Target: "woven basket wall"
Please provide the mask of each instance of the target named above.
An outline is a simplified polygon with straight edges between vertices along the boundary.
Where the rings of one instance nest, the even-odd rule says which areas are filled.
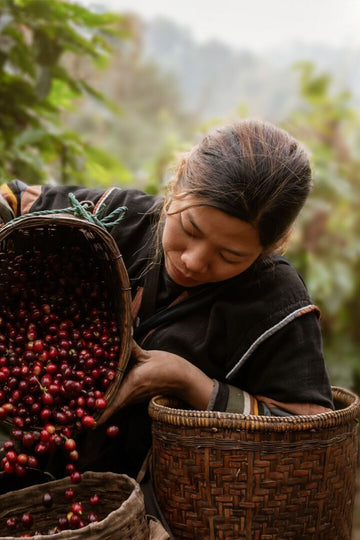
[[[177,401],[162,396],[152,399],[149,410],[153,423],[153,452],[152,471],[155,494],[175,539],[212,540],[283,540],[287,539],[350,540],[351,534],[358,446],[357,418],[360,410],[359,398],[347,390],[333,387],[333,395],[337,410],[312,416],[275,417],[247,416],[239,414],[187,410]]]
[[[132,330],[131,305],[131,291],[127,272],[117,245],[111,235],[102,227],[84,219],[78,218],[68,214],[60,214],[37,215],[28,215],[17,221],[8,223],[0,229],[0,252],[12,251],[21,254],[26,250],[37,249],[44,253],[65,250],[75,246],[79,247],[84,255],[84,265],[89,261],[96,261],[100,268],[102,287],[106,291],[110,309],[111,309],[117,322],[118,333],[121,338],[117,370],[115,378],[105,392],[105,397],[109,405],[120,384],[129,359]],[[4,296],[7,292],[6,280],[7,276],[6,262],[1,268],[0,293],[4,301]],[[23,288],[27,288],[27,283],[22,283]],[[100,413],[95,415],[96,419]]]
[[[36,530],[45,531],[45,534],[32,536],[33,540],[50,540],[51,538],[73,540],[86,540],[90,539],[103,540],[148,540],[150,536],[148,524],[145,514],[144,499],[139,485],[132,479],[125,475],[110,473],[102,473],[88,472],[83,475],[81,483],[74,486],[68,478],[30,487],[14,492],[0,496],[0,538],[7,540],[20,537],[29,532],[19,523],[13,537],[5,525],[7,517],[18,517],[19,521],[24,512],[31,512],[34,522],[32,529]],[[53,535],[46,532],[55,526],[59,517],[67,514],[72,504],[65,500],[64,493],[68,487],[73,487],[76,492],[76,501],[82,501],[85,516],[88,511],[95,509],[86,503],[91,495],[96,492],[101,498],[101,502],[95,510],[99,517],[99,521],[88,525],[78,530],[66,530]],[[42,503],[42,498],[45,492],[51,492],[53,499],[53,507],[45,509]]]

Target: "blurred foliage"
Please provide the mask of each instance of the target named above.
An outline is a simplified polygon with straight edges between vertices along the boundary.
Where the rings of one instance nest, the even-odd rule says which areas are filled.
[[[86,81],[68,71],[63,64],[64,55],[70,54],[75,57],[90,58],[98,70],[105,65],[111,52],[111,40],[124,39],[128,36],[125,18],[110,13],[96,14],[70,2],[53,0],[1,0],[0,14],[0,175],[5,179],[18,177],[30,183],[42,182],[51,179],[65,183],[108,183],[116,178],[128,182],[132,176],[119,161],[106,151],[93,146],[75,131],[67,128],[60,120],[63,109],[73,110],[76,99],[85,94],[116,114],[116,106]]]
[[[321,307],[325,355],[333,384],[338,384],[354,390],[360,394],[360,269],[360,245],[359,241],[360,219],[360,116],[351,101],[351,94],[345,91],[333,91],[333,79],[327,74],[317,72],[315,66],[307,61],[296,65],[299,75],[299,86],[302,99],[302,107],[292,114],[285,127],[306,144],[310,151],[314,175],[314,186],[311,196],[300,217],[293,241],[287,254],[293,261],[305,279],[314,300]]]
[[[169,177],[176,153],[194,144],[199,134],[230,118],[201,117],[200,107],[191,110],[185,106],[180,84],[175,75],[142,54],[144,29],[135,17],[90,12],[74,3],[59,0],[0,0],[0,174],[6,178],[18,177],[30,183],[48,181],[52,177],[55,181],[100,185],[123,183],[155,192],[162,190]],[[319,73],[311,62],[299,62],[291,75],[297,77],[298,91],[292,111],[282,125],[309,147],[314,174],[314,189],[297,223],[287,254],[304,277],[313,299],[321,308],[325,355],[332,383],[360,392],[360,244],[358,239],[360,198],[360,117],[349,92],[338,90],[337,82],[327,73]],[[242,55],[240,68],[235,57],[229,64],[229,72],[238,72],[244,89],[253,65],[264,76],[260,63]],[[243,117],[252,108],[246,94],[239,92],[235,118]],[[177,55],[189,73],[191,66],[176,49]],[[221,65],[222,59],[212,50],[211,58]],[[274,86],[280,85],[279,79],[271,77]],[[204,104],[210,94],[204,93]],[[270,119],[276,122],[275,111]]]
[[[106,70],[104,70],[101,79],[90,63],[74,58],[69,59],[67,66],[70,72],[79,73],[102,92],[106,92],[109,97],[121,105],[121,115],[115,117],[110,114],[104,114],[104,109],[96,108],[84,97],[79,105],[77,116],[64,112],[63,121],[72,126],[74,130],[91,134],[93,145],[103,143],[112,154],[120,156],[121,160],[133,175],[136,186],[156,193],[166,180],[168,173],[168,165],[182,146],[183,142],[192,139],[194,129],[198,122],[196,114],[185,113],[177,81],[172,74],[161,69],[155,62],[144,59],[143,53],[143,27],[137,17],[128,15],[128,23],[131,29],[132,38],[123,47],[120,43],[114,44],[114,50]]]

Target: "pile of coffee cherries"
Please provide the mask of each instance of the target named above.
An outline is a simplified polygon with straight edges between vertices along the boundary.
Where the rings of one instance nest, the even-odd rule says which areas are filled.
[[[104,263],[91,256],[89,249],[76,243],[63,246],[48,241],[46,248],[8,249],[0,251],[0,421],[10,428],[10,439],[3,444],[1,466],[5,474],[25,476],[28,467],[36,467],[50,454],[60,449],[66,456],[66,471],[74,484],[81,482],[81,474],[76,467],[79,457],[75,438],[82,430],[92,428],[107,405],[106,392],[116,377],[121,341],[115,310],[112,306],[112,293],[105,281]],[[73,518],[66,524],[73,528],[84,526],[84,519]],[[117,436],[117,426],[109,426],[108,436]],[[25,523],[30,523],[30,517],[24,517]],[[81,515],[73,510],[73,515]]]

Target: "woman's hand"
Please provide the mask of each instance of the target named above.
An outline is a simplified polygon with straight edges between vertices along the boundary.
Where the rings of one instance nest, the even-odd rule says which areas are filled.
[[[214,386],[213,380],[195,366],[180,356],[160,350],[144,350],[133,341],[131,355],[134,365],[124,379],[111,405],[107,407],[99,420],[98,424],[105,422],[110,416],[120,409],[132,404],[145,401],[158,394],[175,396],[186,402],[195,409],[206,409]]]

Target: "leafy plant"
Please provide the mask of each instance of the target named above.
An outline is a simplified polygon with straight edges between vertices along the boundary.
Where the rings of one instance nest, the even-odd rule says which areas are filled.
[[[360,189],[358,173],[360,162],[360,118],[352,103],[351,94],[346,91],[334,91],[332,78],[325,74],[318,73],[311,63],[304,62],[297,65],[300,76],[300,89],[303,100],[303,107],[292,115],[286,127],[306,143],[310,150],[314,176],[314,188],[308,204],[302,214],[297,232],[289,254],[305,278],[314,300],[323,310],[322,322],[326,360],[329,368],[333,383],[350,387],[360,394],[360,368],[359,361],[360,339],[358,330],[360,323],[360,248],[358,234],[360,223],[359,211],[360,201]]]
[[[101,106],[110,109],[112,114],[118,114],[118,108],[84,79],[70,72],[63,60],[70,54],[81,59],[90,58],[99,70],[106,63],[112,52],[112,41],[130,37],[125,18],[109,13],[94,13],[74,3],[61,0],[2,0],[0,11],[0,174],[5,180],[18,177],[30,183],[37,183],[53,179],[62,183],[70,182],[93,184],[109,183],[109,176],[112,180],[129,181],[129,173],[116,158],[86,142],[85,138],[62,124],[61,115],[64,110],[73,111],[79,98],[89,94]]]

